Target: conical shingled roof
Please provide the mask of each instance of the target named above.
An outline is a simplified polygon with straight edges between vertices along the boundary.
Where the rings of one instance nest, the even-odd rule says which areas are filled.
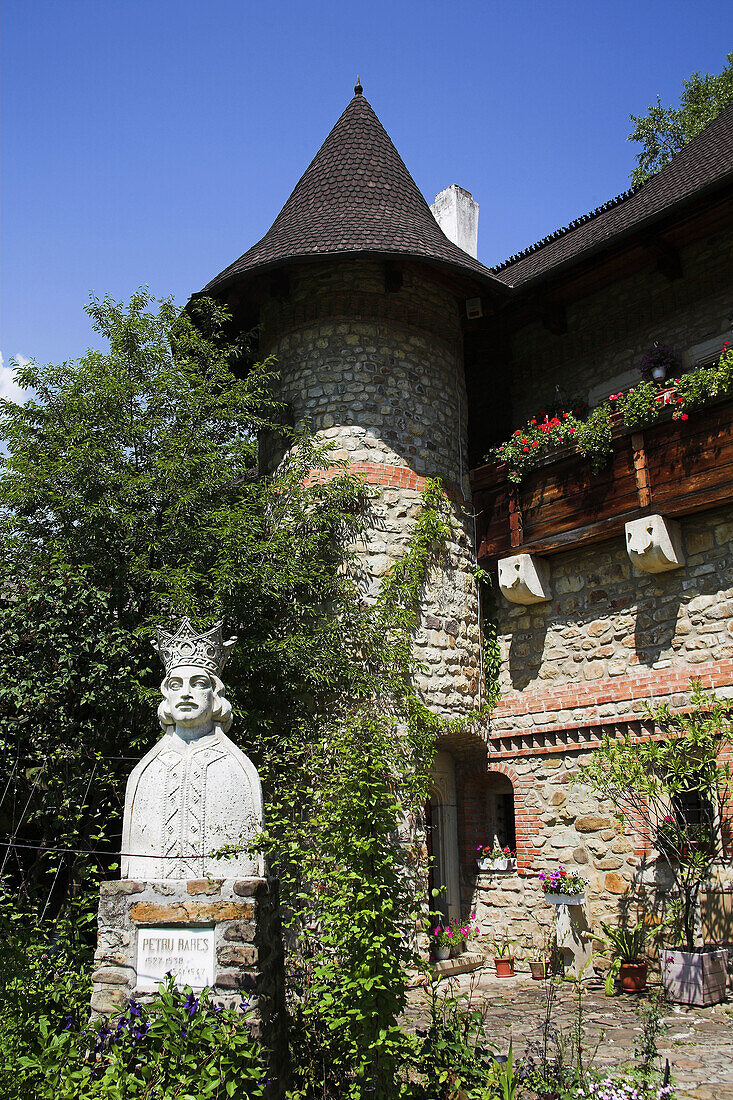
[[[207,284],[201,294],[217,294],[240,278],[296,260],[351,254],[369,254],[387,257],[413,257],[452,271],[495,290],[506,291],[506,285],[481,264],[446,238],[374,111],[357,86],[355,94],[292,193],[265,237]]]

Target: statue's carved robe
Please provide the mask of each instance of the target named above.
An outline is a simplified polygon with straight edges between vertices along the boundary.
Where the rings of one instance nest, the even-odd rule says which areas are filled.
[[[212,858],[211,853],[230,845],[239,849],[257,836],[262,827],[262,797],[259,776],[252,762],[217,726],[213,732],[188,743],[172,732],[167,732],[136,766],[128,780],[125,799],[122,846],[122,877],[142,880],[257,877],[263,874],[262,855],[256,851],[241,850],[232,857]]]

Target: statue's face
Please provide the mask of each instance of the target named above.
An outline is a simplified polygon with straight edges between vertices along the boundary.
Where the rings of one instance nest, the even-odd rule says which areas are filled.
[[[210,676],[205,670],[194,666],[180,666],[173,669],[166,679],[163,689],[163,693],[167,699],[172,716],[176,724],[184,727],[202,725],[211,720],[214,701],[214,685]]]

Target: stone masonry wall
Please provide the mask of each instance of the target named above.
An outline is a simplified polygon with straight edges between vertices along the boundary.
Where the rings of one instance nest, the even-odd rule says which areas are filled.
[[[526,949],[539,940],[554,918],[554,910],[544,899],[537,876],[539,872],[552,870],[561,864],[578,871],[588,882],[585,905],[573,915],[582,928],[598,930],[600,921],[616,923],[631,891],[632,897],[640,888],[662,895],[669,885],[664,867],[643,850],[636,835],[616,822],[611,804],[599,800],[592,790],[579,782],[579,766],[588,756],[588,752],[576,751],[512,758],[499,764],[489,759],[489,774],[496,769],[512,780],[519,828],[517,846],[520,870],[513,872],[479,872],[468,852],[464,852],[462,888],[465,912],[474,912],[484,937],[498,937],[506,933]],[[469,837],[465,848],[472,847]]]
[[[631,385],[639,377],[636,368],[641,357],[656,340],[682,353],[709,338],[729,339],[733,318],[733,232],[727,231],[681,250],[683,277],[671,282],[651,266],[568,307],[567,313],[568,331],[562,335],[553,335],[539,323],[524,328],[513,340],[512,398],[515,424],[523,423],[545,404],[557,401],[555,387],[560,386],[564,400],[587,399],[591,391],[607,381],[608,393],[624,384]]]
[[[501,597],[497,601],[502,662],[501,681],[503,706],[518,693],[553,689],[568,684],[598,684],[626,678],[639,671],[694,670],[733,658],[733,509],[726,507],[681,519],[686,566],[664,574],[641,573],[630,564],[622,537],[557,555],[550,558],[552,602],[526,607],[513,605]],[[518,712],[513,726],[501,718],[494,729],[522,728],[523,715]],[[548,697],[543,726],[556,716],[554,701]]]
[[[445,478],[452,500],[453,539],[431,572],[424,595],[415,651],[428,670],[418,678],[426,703],[451,715],[474,709],[479,700],[480,643],[478,598],[473,574],[474,550],[467,471],[465,467],[467,410],[463,377],[461,333],[456,302],[445,289],[412,270],[404,270],[401,289],[386,290],[384,264],[362,261],[341,261],[305,268],[292,274],[288,298],[270,301],[263,311],[262,352],[276,357],[281,377],[280,396],[289,403],[296,426],[309,425],[318,437],[334,444],[333,457],[378,487],[371,528],[358,548],[361,567],[357,576],[364,599],[373,599],[386,570],[403,553],[419,510],[424,477],[438,473]]]
[[[276,356],[281,376],[281,397],[291,405],[296,425],[308,424],[320,437],[338,444],[334,457],[355,462],[377,462],[405,466],[421,474],[439,473],[458,486],[465,471],[467,410],[462,368],[462,345],[456,305],[447,291],[406,270],[402,290],[386,292],[383,266],[375,263],[340,262],[309,268],[291,279],[291,294],[284,302],[270,301],[262,313],[261,353]]]

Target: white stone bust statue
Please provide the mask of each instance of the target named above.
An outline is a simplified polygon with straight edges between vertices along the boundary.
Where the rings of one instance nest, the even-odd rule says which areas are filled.
[[[250,759],[227,737],[232,712],[220,676],[235,638],[222,642],[221,622],[209,631],[198,635],[187,617],[173,634],[159,628],[157,648],[167,671],[161,687],[163,698],[157,712],[164,734],[130,774],[126,789],[122,842],[121,877],[146,880],[173,879],[255,877],[263,874],[262,854],[253,847],[263,823],[260,777]]]

